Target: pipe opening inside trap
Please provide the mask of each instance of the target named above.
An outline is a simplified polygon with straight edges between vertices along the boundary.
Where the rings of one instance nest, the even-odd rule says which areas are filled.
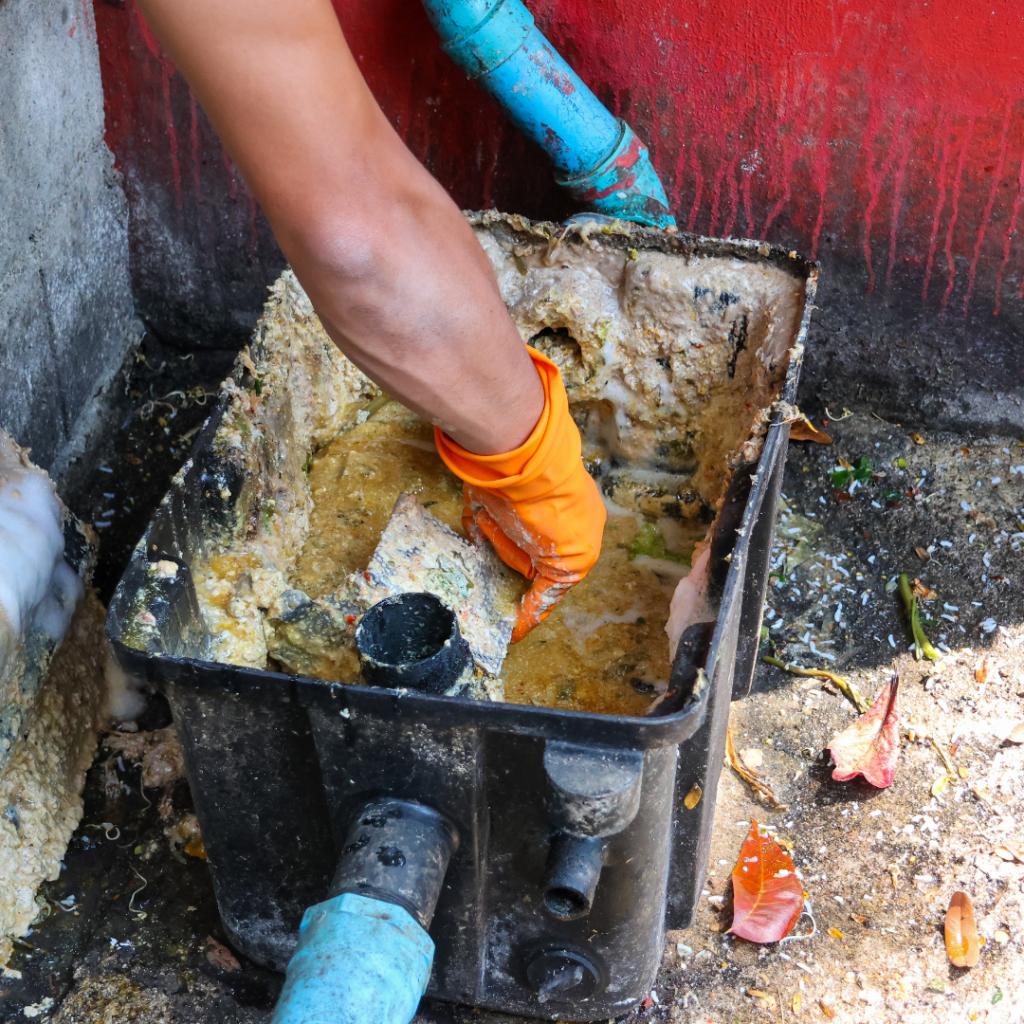
[[[461,635],[455,614],[434,595],[426,593],[412,593],[386,598],[369,609],[356,629],[356,640],[364,676],[373,686],[405,686],[441,693],[454,684],[469,661],[469,649]]]

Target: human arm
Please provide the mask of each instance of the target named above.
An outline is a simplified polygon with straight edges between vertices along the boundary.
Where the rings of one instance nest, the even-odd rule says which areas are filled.
[[[346,43],[329,0],[139,0],[142,11],[192,88],[270,223],[280,245],[336,345],[380,386],[473,452],[495,453],[513,450],[526,439],[542,414],[543,388],[506,310],[485,255],[453,200],[404,146],[373,98]]]

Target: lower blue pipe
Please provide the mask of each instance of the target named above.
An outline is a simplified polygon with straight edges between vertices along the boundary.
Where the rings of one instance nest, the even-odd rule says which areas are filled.
[[[532,16],[520,0],[422,0],[442,39],[443,49],[502,104],[515,124],[545,150],[556,167],[556,180],[578,200],[600,213],[662,228],[675,226],[664,190],[650,162],[648,151],[626,123],[612,116],[536,27]]]
[[[408,911],[395,904],[351,893],[345,893],[308,908],[300,926],[298,947],[287,968],[287,977],[270,1024],[407,1024],[414,1016],[429,979],[435,945],[425,930]]]

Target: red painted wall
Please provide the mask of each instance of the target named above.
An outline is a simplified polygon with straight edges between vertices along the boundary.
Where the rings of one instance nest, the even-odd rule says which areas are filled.
[[[848,293],[962,333],[969,322],[982,330],[995,316],[1016,318],[1024,287],[1024,216],[1024,6],[1019,0],[681,0],[528,0],[538,23],[596,93],[646,139],[681,226],[702,234],[766,236],[820,259]],[[349,42],[383,108],[414,151],[465,207],[497,206],[535,216],[559,216],[568,211],[543,159],[442,53],[418,0],[334,0]],[[189,236],[193,249],[217,244],[230,220],[235,257],[260,263],[261,236],[238,181],[181,81],[131,5],[96,0],[108,104],[108,139],[132,191],[171,196],[165,217]]]

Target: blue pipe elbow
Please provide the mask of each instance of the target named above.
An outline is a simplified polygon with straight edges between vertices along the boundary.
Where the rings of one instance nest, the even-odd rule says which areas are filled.
[[[270,1024],[409,1024],[428,985],[435,945],[425,930],[407,910],[393,903],[346,892],[308,908],[300,926],[298,947],[287,967],[287,977]]]
[[[556,181],[580,201],[599,213],[661,228],[675,226],[663,187],[649,159],[648,150],[625,122],[612,116],[536,27],[532,15],[519,0],[423,0],[427,13],[441,37],[444,50],[503,105],[514,123],[545,150],[556,168]]]

